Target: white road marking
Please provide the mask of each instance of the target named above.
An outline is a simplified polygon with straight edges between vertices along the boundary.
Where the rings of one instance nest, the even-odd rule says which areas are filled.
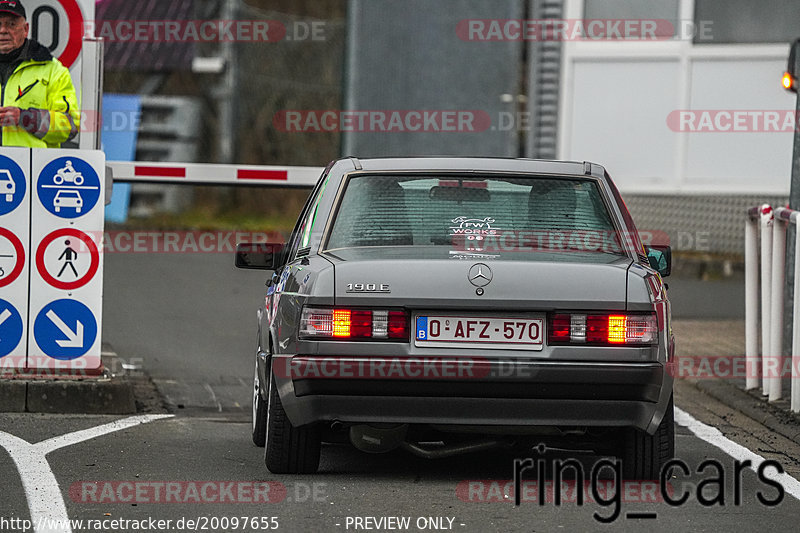
[[[699,421],[686,412],[676,407],[675,412],[675,422],[691,431],[694,435],[718,448],[736,460],[742,462],[748,460],[752,462],[751,470],[757,471],[759,466],[765,459],[747,448],[726,438],[720,430]],[[784,487],[784,491],[800,501],[800,481],[785,473],[779,474],[770,472],[769,478],[779,482]]]
[[[0,444],[8,453],[17,467],[27,499],[35,533],[72,533],[64,501],[56,479],[45,456],[53,451],[107,434],[161,419],[173,417],[175,415],[142,415],[123,419],[92,428],[51,438],[35,444],[30,443],[11,434],[0,431]],[[43,528],[39,526],[58,523],[63,527]]]

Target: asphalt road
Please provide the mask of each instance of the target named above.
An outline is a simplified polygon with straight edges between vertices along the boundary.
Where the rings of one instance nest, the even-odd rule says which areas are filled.
[[[517,454],[501,452],[434,461],[418,459],[401,452],[373,457],[341,446],[324,446],[320,474],[313,476],[275,476],[264,469],[263,450],[252,446],[249,436],[250,383],[255,332],[255,309],[263,295],[264,273],[236,271],[229,255],[110,255],[106,257],[104,340],[110,342],[123,360],[140,363],[151,374],[168,403],[172,418],[135,419],[136,425],[120,428],[106,425],[127,417],[30,415],[0,415],[0,478],[4,485],[0,503],[0,531],[22,531],[22,520],[64,517],[85,522],[71,530],[135,531],[130,524],[111,520],[155,520],[145,525],[156,531],[160,519],[166,531],[262,531],[275,526],[284,531],[388,531],[404,522],[388,521],[390,517],[407,517],[410,525],[396,530],[523,531],[617,530],[786,531],[800,514],[800,447],[682,383],[676,392],[676,405],[682,410],[677,429],[677,455],[690,471],[671,480],[672,497],[689,494],[685,504],[674,507],[664,503],[652,486],[627,486],[618,517],[609,527],[592,516],[611,517],[618,505],[537,502],[529,490],[518,508],[503,495]],[[776,460],[792,476],[778,479],[786,492],[778,504],[779,491],[746,468],[741,475],[740,498],[737,503],[734,460]],[[726,477],[720,487],[708,481],[720,475],[712,465],[699,470],[708,459],[720,463]],[[723,495],[726,504],[703,505],[701,499]],[[596,458],[583,456],[582,462],[588,471]],[[546,461],[564,458],[556,452],[547,452]],[[65,511],[59,515],[59,494]],[[535,481],[534,470],[525,479]],[[528,457],[541,458],[530,449]],[[188,527],[186,520],[201,521]]]
[[[266,272],[234,269],[232,254],[110,254],[106,258],[103,339],[110,342],[121,358],[134,364],[142,363],[170,404],[177,409],[223,411],[227,413],[250,413],[250,390],[256,341],[256,311],[265,294]]]

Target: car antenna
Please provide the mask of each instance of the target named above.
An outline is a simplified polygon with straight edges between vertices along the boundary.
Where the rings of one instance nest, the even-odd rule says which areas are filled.
[[[350,156],[349,158],[353,164],[356,170],[362,170],[363,168],[358,158],[354,157],[355,156]]]

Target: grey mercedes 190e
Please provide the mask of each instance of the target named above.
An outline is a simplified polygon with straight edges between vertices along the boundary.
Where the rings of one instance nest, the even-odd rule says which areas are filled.
[[[671,366],[674,350],[669,305],[662,277],[669,274],[671,258],[669,246],[644,246],[621,196],[605,169],[595,163],[483,158],[345,158],[329,164],[311,194],[288,243],[242,243],[237,247],[236,266],[273,271],[259,319],[254,381],[252,434],[255,445],[266,446],[265,463],[272,473],[311,473],[318,469],[322,442],[350,442],[360,450],[376,453],[401,448],[420,456],[433,458],[503,446],[530,446],[553,442],[620,458],[626,479],[656,479],[662,466],[674,455],[674,434]]]

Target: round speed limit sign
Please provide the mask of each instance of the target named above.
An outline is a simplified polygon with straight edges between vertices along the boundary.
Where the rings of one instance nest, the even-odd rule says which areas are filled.
[[[24,4],[30,26],[30,38],[39,42],[44,46],[68,68],[71,68],[80,56],[85,25],[85,18],[81,3],[87,3],[86,0],[26,0]]]

